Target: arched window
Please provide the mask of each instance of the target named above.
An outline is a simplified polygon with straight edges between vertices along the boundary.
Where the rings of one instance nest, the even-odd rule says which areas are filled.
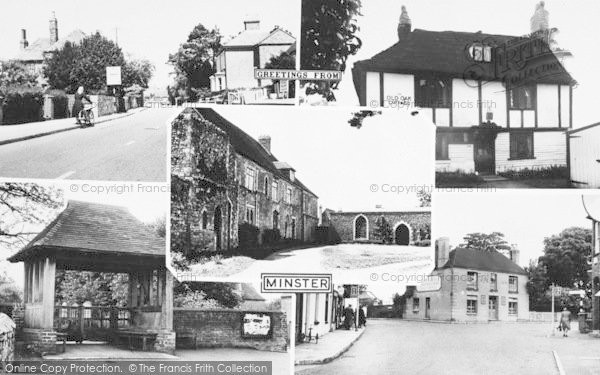
[[[202,229],[204,230],[208,229],[208,215],[206,211],[203,211],[202,214]]]
[[[273,211],[273,229],[278,229],[279,227],[279,214],[277,210]]]
[[[265,197],[268,197],[269,189],[269,184],[268,177],[265,176],[264,181],[264,191]]]

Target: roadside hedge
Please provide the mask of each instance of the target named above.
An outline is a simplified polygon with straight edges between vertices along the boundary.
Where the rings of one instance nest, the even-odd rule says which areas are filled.
[[[239,248],[244,249],[250,248],[254,248],[258,246],[258,241],[259,231],[258,227],[255,226],[248,223],[239,224],[238,231]]]
[[[5,125],[18,124],[31,122],[42,121],[43,117],[43,104],[44,102],[42,90],[34,89],[8,89],[0,95],[3,97],[1,105],[3,114],[2,124]]]

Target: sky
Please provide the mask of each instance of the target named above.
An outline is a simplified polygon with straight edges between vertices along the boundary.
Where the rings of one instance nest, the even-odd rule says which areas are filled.
[[[158,184],[141,183],[95,182],[78,182],[54,182],[52,186],[63,191],[65,206],[68,201],[74,200],[126,207],[138,219],[146,223],[153,223],[158,219],[166,216],[170,202],[167,188]],[[11,263],[3,259],[15,253],[0,247],[0,252],[4,255],[0,263],[0,272],[5,271],[20,287],[23,283],[23,263]],[[48,218],[48,223],[23,228],[32,232],[40,231],[54,218]],[[41,185],[49,186],[49,182],[40,182]]]
[[[348,125],[352,110],[336,107],[318,107],[292,108],[252,106],[222,106],[217,109],[220,114],[257,140],[260,135],[269,135],[271,139],[271,150],[278,160],[286,162],[296,169],[296,177],[319,197],[319,205],[323,208],[346,211],[375,209],[376,204],[386,209],[417,208],[416,189],[430,188],[433,183],[433,125],[403,111],[389,110],[378,116],[366,118],[360,130]]]
[[[31,0],[27,1],[2,1],[1,12],[3,16],[0,25],[0,59],[9,59],[18,54],[22,28],[27,30],[27,37],[30,44],[37,38],[47,38],[49,33],[49,20],[53,10],[58,20],[59,36],[66,36],[71,30],[80,29],[88,34],[98,31],[110,39],[115,40],[117,35],[119,44],[125,52],[135,58],[149,59],[156,67],[155,76],[149,85],[165,88],[170,82],[170,67],[166,64],[169,54],[177,51],[180,44],[185,42],[190,31],[199,23],[210,29],[217,27],[225,37],[233,36],[244,30],[243,21],[248,16],[258,16],[261,22],[261,29],[268,30],[277,25],[298,37],[300,26],[300,4],[298,0],[287,0],[283,2],[276,0],[219,0],[218,2],[205,0],[182,0],[175,2],[152,0],[106,0],[94,5],[75,0]]]
[[[530,32],[530,18],[533,14],[538,0],[508,0],[504,1],[474,0],[447,1],[443,0],[406,0],[398,1],[364,0],[362,10],[363,16],[358,17],[359,35],[363,44],[357,55],[349,57],[347,64],[347,70],[342,79],[336,96],[340,105],[358,105],[358,100],[352,83],[351,70],[353,62],[370,58],[374,55],[390,47],[397,42],[397,27],[402,5],[406,6],[414,28],[436,31],[457,31],[474,32],[481,31],[485,33],[520,36]],[[600,51],[597,47],[599,40],[597,27],[600,2],[593,0],[567,1],[561,0],[545,0],[545,9],[549,12],[550,26],[558,28],[559,33],[556,37],[559,47],[572,51],[573,57],[565,63],[567,69],[579,84],[574,90],[574,127],[579,127],[600,121],[595,109],[598,102],[597,89],[600,85],[600,75],[594,73],[597,69],[597,62],[600,58]]]
[[[543,239],[559,233],[564,229],[575,226],[591,229],[592,225],[583,206],[581,192],[565,191],[538,190],[512,191],[483,193],[447,193],[434,195],[434,206],[432,230],[432,238],[449,237],[451,246],[460,245],[465,234],[476,232],[490,233],[496,231],[505,234],[505,238],[509,244],[516,244],[520,252],[520,266],[527,266],[530,259],[536,259],[543,254]],[[597,212],[600,212],[600,198],[596,198]]]

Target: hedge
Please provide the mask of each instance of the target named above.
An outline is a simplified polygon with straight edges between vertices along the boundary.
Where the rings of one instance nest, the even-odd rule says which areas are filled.
[[[13,90],[9,89],[4,93],[4,97],[1,104],[3,115],[2,124],[6,125],[42,121],[43,119],[43,105],[44,101],[42,92],[35,89],[20,89]]]
[[[262,243],[265,245],[273,244],[279,242],[281,239],[281,234],[279,230],[280,229],[265,229],[262,234]]]
[[[317,226],[315,229],[317,243],[330,245],[339,244],[341,241],[341,239],[334,227],[328,226]]]

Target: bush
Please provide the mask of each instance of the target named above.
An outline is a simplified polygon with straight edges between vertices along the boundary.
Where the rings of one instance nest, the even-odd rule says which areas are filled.
[[[435,176],[436,182],[436,186],[445,186],[447,187],[456,184],[462,185],[463,184],[477,184],[483,182],[483,178],[476,174],[472,173],[466,173],[459,171],[454,172],[436,172]]]
[[[68,98],[64,92],[59,93],[53,94],[52,100],[54,109],[54,119],[58,119],[65,118],[69,117]]]
[[[507,178],[519,180],[535,178],[560,179],[569,179],[570,177],[566,166],[551,166],[551,167],[532,169],[527,168],[520,170],[510,170],[499,173],[499,175]]]
[[[263,245],[268,245],[280,242],[281,240],[281,234],[279,230],[280,229],[265,229],[262,234],[262,241]]]
[[[317,243],[322,244],[333,245],[341,243],[341,239],[334,227],[328,226],[316,226],[315,231],[316,239]]]
[[[258,246],[258,241],[259,231],[258,227],[255,226],[248,223],[244,223],[239,225],[238,229],[238,233],[239,247],[242,248],[254,248]]]
[[[4,94],[5,96],[2,102],[3,118],[3,124],[17,124],[41,121],[43,118],[43,95],[41,90],[33,88],[9,88]]]
[[[431,240],[427,239],[423,240],[419,240],[414,242],[414,246],[427,247],[431,246]]]

